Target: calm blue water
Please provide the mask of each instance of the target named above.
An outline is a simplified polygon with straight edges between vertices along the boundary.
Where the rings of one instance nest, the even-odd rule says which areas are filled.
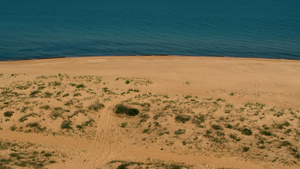
[[[300,59],[300,0],[294,0],[87,0],[0,0],[0,60],[9,60],[32,59],[57,57],[132,55],[179,55],[248,57],[294,59]]]

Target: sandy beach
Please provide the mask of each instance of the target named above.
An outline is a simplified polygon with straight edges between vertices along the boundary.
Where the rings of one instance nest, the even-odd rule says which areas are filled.
[[[72,168],[177,168],[243,168],[247,169],[260,168],[299,168],[300,164],[300,103],[300,61],[294,60],[261,59],[243,58],[166,56],[124,56],[114,57],[84,57],[0,62],[0,159],[0,167],[5,166],[15,168],[19,167]]]

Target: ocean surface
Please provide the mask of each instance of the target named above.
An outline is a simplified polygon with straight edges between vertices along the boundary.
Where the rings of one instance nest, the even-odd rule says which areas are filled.
[[[0,0],[0,60],[15,60],[63,57],[93,56],[146,55],[178,55],[201,56],[247,57],[261,58],[300,59],[300,0]]]

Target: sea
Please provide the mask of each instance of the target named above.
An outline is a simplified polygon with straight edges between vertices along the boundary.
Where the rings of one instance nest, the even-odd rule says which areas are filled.
[[[128,56],[173,55],[196,56],[209,56],[255,58],[290,59],[300,60],[300,0],[0,0],[0,61],[69,57],[102,56]]]

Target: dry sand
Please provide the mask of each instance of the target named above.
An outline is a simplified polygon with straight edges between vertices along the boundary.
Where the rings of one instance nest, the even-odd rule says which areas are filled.
[[[123,165],[129,168],[162,168],[166,167],[201,168],[299,168],[300,160],[299,128],[300,124],[300,62],[293,60],[256,59],[240,58],[184,57],[174,56],[136,56],[134,57],[87,57],[0,62],[0,150],[1,166],[18,167],[75,168],[116,168]],[[114,113],[118,104],[139,110],[139,114],[135,116]]]

